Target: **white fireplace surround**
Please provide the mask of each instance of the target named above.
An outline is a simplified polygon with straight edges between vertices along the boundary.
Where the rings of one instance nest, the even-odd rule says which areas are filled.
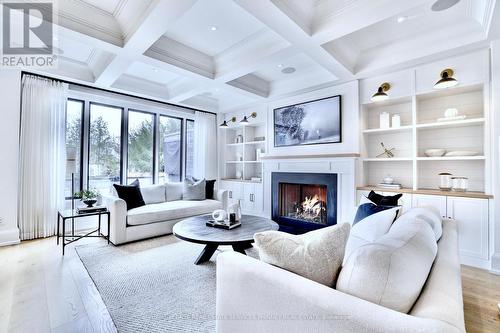
[[[264,207],[264,212],[265,216],[271,217],[272,213],[271,199],[272,187],[271,176],[273,172],[308,173],[326,173],[337,174],[338,181],[337,198],[337,223],[351,222],[355,212],[356,194],[356,157],[330,157],[306,156],[294,158],[290,158],[287,156],[275,156],[273,157],[268,157],[264,160],[263,167]]]

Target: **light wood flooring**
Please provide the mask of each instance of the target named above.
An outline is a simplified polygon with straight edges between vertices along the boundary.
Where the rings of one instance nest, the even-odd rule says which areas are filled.
[[[66,247],[66,256],[61,256],[61,248],[56,246],[55,237],[25,242],[20,245],[9,246],[0,248],[0,332],[28,332],[33,333],[58,332],[116,332],[113,322],[98,292],[74,250],[75,245],[103,240],[85,239]],[[479,269],[463,266],[462,275],[466,328],[469,333],[482,332],[500,333],[500,317],[496,306],[500,301],[500,277]]]

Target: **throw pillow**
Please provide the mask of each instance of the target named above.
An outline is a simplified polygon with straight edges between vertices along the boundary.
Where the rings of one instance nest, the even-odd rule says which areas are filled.
[[[344,261],[345,262],[354,251],[361,246],[375,241],[384,235],[388,232],[398,213],[400,207],[391,207],[391,208],[380,211],[366,217],[360,221],[353,225],[346,247]]]
[[[402,194],[397,194],[393,196],[385,196],[378,194],[373,191],[369,191],[371,192],[368,195],[368,199],[369,199],[377,205],[388,206],[397,206],[399,200],[402,196]]]
[[[439,212],[435,207],[420,207],[416,208],[413,208],[401,216],[397,221],[397,223],[394,223],[391,229],[400,227],[403,223],[417,219],[423,220],[429,224],[433,230],[435,234],[436,242],[440,239],[442,235],[442,218]]]
[[[140,186],[140,190],[143,198],[146,204],[152,204],[166,202],[165,185],[161,184],[156,184],[158,185],[152,185]]]
[[[437,253],[437,245],[433,229],[423,220],[413,219],[411,223],[405,223],[387,234],[374,243],[363,245],[348,257],[339,275],[336,289],[343,292],[400,312],[408,313],[419,296],[429,274]]]
[[[334,287],[336,282],[338,273],[342,263],[346,241],[349,235],[350,225],[346,223],[343,224],[327,227],[309,232],[301,235],[294,235],[277,231],[270,231],[258,233],[254,235],[255,244],[259,252],[260,260],[279,267],[330,287]]]
[[[216,180],[214,179],[212,180],[206,180],[206,191],[205,193],[206,199],[214,199],[214,188]],[[187,177],[186,180],[193,183],[200,181],[198,180],[201,180],[191,176],[189,177]]]
[[[166,200],[167,202],[171,201],[182,200],[184,185],[182,182],[173,182],[171,183],[165,183],[166,195]]]
[[[125,185],[113,184],[114,188],[115,188],[119,198],[123,199],[126,203],[128,211],[134,208],[140,207],[145,205],[140,189],[139,182],[138,178],[136,180],[129,185]]]
[[[183,200],[205,200],[206,198],[206,183],[205,179],[204,179],[194,183],[188,180],[184,181]]]
[[[378,205],[371,203],[364,203],[359,205],[354,219],[353,224],[354,225],[361,221],[367,217],[369,216],[388,209],[395,208],[392,206],[386,206]]]

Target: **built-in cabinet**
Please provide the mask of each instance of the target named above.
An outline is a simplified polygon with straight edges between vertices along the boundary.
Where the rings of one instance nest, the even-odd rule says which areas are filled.
[[[402,198],[403,212],[409,209],[407,207],[433,207],[438,210],[443,218],[448,218],[456,220],[458,225],[459,249],[462,263],[465,264],[479,267],[488,268],[489,252],[488,228],[489,228],[489,198],[477,198],[461,197],[442,195],[435,195],[404,193]],[[363,195],[368,196],[369,190],[358,190],[358,199]],[[376,191],[378,193],[384,195],[393,195],[396,193]]]
[[[258,215],[263,215],[263,192],[262,183],[245,182],[239,181],[225,180],[221,180],[220,188],[228,191],[229,204],[234,204],[240,202],[241,207],[244,214]]]

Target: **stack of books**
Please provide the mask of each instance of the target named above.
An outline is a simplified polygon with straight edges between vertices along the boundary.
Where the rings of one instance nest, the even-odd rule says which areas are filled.
[[[79,214],[87,214],[100,212],[104,212],[108,209],[104,206],[95,206],[91,207],[78,207],[76,208],[76,212]]]
[[[242,225],[240,221],[233,222],[225,221],[221,221],[209,220],[206,222],[206,226],[224,229],[229,230],[233,229]]]
[[[394,189],[401,189],[402,187],[402,185],[398,183],[382,183],[384,182],[380,183],[377,186],[381,188]]]

